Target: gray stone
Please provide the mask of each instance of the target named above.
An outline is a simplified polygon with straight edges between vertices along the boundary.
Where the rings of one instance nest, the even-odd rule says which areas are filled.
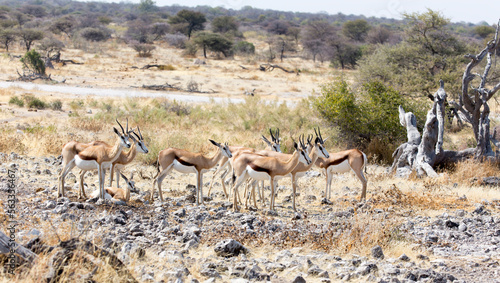
[[[293,279],[292,283],[306,283],[306,281],[302,276],[298,275],[299,276],[296,276],[294,280]]]
[[[460,232],[464,232],[467,231],[467,226],[466,224],[462,222],[459,226],[458,229]]]
[[[378,270],[378,268],[376,264],[368,262],[365,262],[361,264],[356,270],[357,273],[363,276],[367,275]]]
[[[384,256],[382,248],[380,246],[376,246],[371,249],[371,254],[374,258],[379,259],[384,259]]]
[[[402,261],[409,262],[410,260],[410,259],[406,254],[402,254],[398,259]]]
[[[56,206],[56,202],[53,200],[49,200],[45,202],[44,207],[46,209],[54,209]]]
[[[246,248],[237,241],[233,239],[227,239],[217,243],[214,249],[215,253],[219,256],[228,257],[238,256],[241,253],[247,253],[248,249]]]

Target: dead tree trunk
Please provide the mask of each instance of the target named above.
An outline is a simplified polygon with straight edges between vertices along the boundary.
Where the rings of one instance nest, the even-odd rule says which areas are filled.
[[[400,168],[405,168],[416,172],[420,175],[437,176],[434,169],[439,166],[457,162],[473,156],[480,161],[489,160],[495,162],[500,162],[500,157],[495,155],[491,144],[498,145],[496,131],[490,136],[490,122],[489,118],[490,110],[488,102],[500,89],[500,82],[492,83],[488,78],[492,65],[492,59],[500,48],[499,37],[500,21],[497,25],[495,36],[479,54],[475,55],[467,54],[467,58],[471,59],[464,72],[462,79],[462,92],[458,103],[453,101],[450,103],[463,120],[471,124],[477,144],[476,148],[472,148],[461,151],[449,151],[443,150],[444,116],[444,103],[446,96],[442,82],[439,90],[431,98],[434,102],[427,115],[426,124],[420,141],[420,135],[416,129],[416,119],[412,113],[405,113],[400,105],[400,123],[407,128],[408,136],[408,142],[401,145],[393,154],[394,160],[391,169],[396,170]],[[473,73],[473,69],[481,63],[486,57],[486,64],[482,74]],[[473,88],[472,84],[476,78],[477,85]]]
[[[400,121],[401,125],[406,127],[407,133],[408,141],[397,148],[393,154],[394,160],[391,168],[393,171],[402,168],[411,171],[416,171],[419,176],[426,175],[432,177],[436,177],[435,168],[439,166],[457,162],[472,156],[473,150],[470,149],[458,152],[443,150],[443,144],[444,126],[446,93],[444,89],[443,81],[441,79],[440,87],[433,97],[433,103],[432,108],[428,111],[425,126],[421,137],[416,125],[416,118],[414,114],[410,112],[405,112],[403,108],[399,105]]]
[[[474,137],[477,143],[475,150],[475,157],[480,160],[491,159],[495,158],[491,143],[490,128],[490,122],[489,118],[490,110],[488,102],[496,93],[500,88],[500,82],[492,83],[488,77],[492,66],[493,58],[497,53],[499,48],[499,38],[498,38],[500,23],[497,26],[495,36],[480,53],[474,55],[468,54],[464,57],[471,59],[464,72],[462,79],[462,91],[459,98],[459,102],[452,102],[453,106],[457,109],[461,117],[472,126],[474,133]],[[486,64],[482,74],[477,73],[473,73],[473,69],[481,63],[486,57]],[[475,87],[472,85],[475,79],[477,84]]]

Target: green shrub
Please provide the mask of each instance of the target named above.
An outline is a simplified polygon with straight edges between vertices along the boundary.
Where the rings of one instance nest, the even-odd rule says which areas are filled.
[[[24,101],[18,97],[16,96],[14,96],[10,98],[9,103],[9,104],[13,104],[18,106],[20,107],[24,107]]]
[[[398,108],[400,104],[408,112],[413,112],[419,121],[416,125],[423,126],[425,119],[425,110],[414,102],[410,101],[391,87],[377,81],[367,82],[354,92],[345,80],[340,79],[321,86],[321,96],[313,101],[314,107],[324,119],[338,128],[340,134],[338,140],[347,144],[351,147],[358,147],[364,150],[371,151],[366,153],[376,157],[377,161],[385,163],[391,162],[391,155],[396,146],[406,140],[406,130],[400,125]]]
[[[243,55],[250,54],[254,54],[255,52],[255,47],[252,43],[245,41],[241,41],[237,43],[233,46],[234,53],[239,54],[245,54]]]
[[[43,101],[36,97],[30,96],[26,96],[25,98],[28,108],[43,109],[47,108],[47,103]]]
[[[23,68],[24,68],[37,75],[45,75],[45,64],[43,60],[41,59],[41,55],[37,52],[34,50],[33,50],[26,52],[26,53],[20,60],[23,64]]]
[[[51,102],[49,107],[53,110],[60,111],[62,110],[62,101],[60,100],[56,100],[52,102]]]

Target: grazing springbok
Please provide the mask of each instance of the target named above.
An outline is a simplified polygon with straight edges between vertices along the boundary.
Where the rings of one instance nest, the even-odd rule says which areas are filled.
[[[105,192],[104,187],[104,178],[105,174],[104,169],[112,164],[119,156],[123,148],[130,148],[131,146],[128,135],[118,121],[117,121],[122,130],[121,134],[114,126],[113,129],[118,138],[114,145],[112,146],[105,144],[101,144],[87,147],[75,155],[63,169],[59,179],[63,179],[70,170],[75,166],[83,170],[92,170],[96,168],[98,169],[99,183],[99,198],[104,199]],[[60,184],[58,196],[64,196],[64,186]]]
[[[246,180],[250,177],[256,180],[269,180],[271,185],[271,192],[270,209],[274,211],[275,189],[275,177],[287,175],[296,167],[299,162],[306,164],[310,164],[311,160],[306,152],[306,145],[301,144],[300,148],[295,141],[294,144],[295,151],[287,161],[283,161],[278,158],[266,156],[249,152],[242,152],[237,156],[235,156],[232,162],[233,170],[233,180],[235,181],[233,185],[233,192],[234,196],[233,207],[234,211],[239,211],[238,204],[238,187]]]
[[[224,194],[226,198],[229,198],[229,195],[226,190],[225,183],[225,178],[228,173],[232,171],[232,167],[229,158],[223,156],[216,171],[214,173],[210,185],[208,192],[209,196],[214,183],[214,180],[218,173],[222,171],[225,167],[227,170],[220,176]],[[274,134],[271,128],[269,130],[271,137],[271,142],[263,135],[262,135],[261,139],[268,145],[271,151],[277,152],[281,152],[280,143],[281,139],[279,137],[279,127]],[[239,146],[228,146],[233,156],[240,152],[247,151],[252,152],[256,152],[256,149],[247,147]]]
[[[151,203],[153,200],[153,196],[156,183],[158,183],[158,190],[161,202],[163,202],[161,187],[161,184],[164,178],[174,169],[182,173],[195,173],[197,178],[196,195],[196,201],[198,205],[203,203],[202,182],[203,174],[217,164],[223,155],[228,158],[232,158],[232,154],[227,144],[221,144],[212,140],[208,140],[218,148],[216,153],[211,157],[207,157],[200,153],[193,153],[182,149],[170,148],[165,149],[159,152],[158,161],[161,171],[154,181],[150,197]]]

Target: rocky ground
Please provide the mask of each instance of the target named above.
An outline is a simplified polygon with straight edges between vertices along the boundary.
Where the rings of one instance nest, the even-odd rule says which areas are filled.
[[[69,190],[68,197],[56,199],[55,195],[60,158],[54,157],[26,157],[14,154],[1,154],[0,181],[0,201],[5,205],[7,197],[7,168],[18,168],[17,197],[19,201],[15,210],[20,221],[17,241],[25,245],[37,237],[48,243],[56,237],[66,240],[78,236],[116,254],[139,282],[246,282],[251,281],[298,282],[500,282],[500,200],[484,200],[480,203],[470,203],[465,197],[455,201],[464,203],[436,213],[412,208],[395,201],[402,199],[395,188],[382,191],[388,198],[371,197],[364,203],[356,202],[357,195],[348,188],[343,188],[340,197],[327,201],[313,195],[302,197],[301,201],[309,203],[297,212],[290,209],[289,197],[283,197],[275,212],[263,209],[234,212],[219,192],[212,193],[204,205],[195,206],[192,186],[184,184],[186,193],[163,193],[168,196],[164,203],[146,201],[148,194],[143,188],[139,194],[132,194],[132,199],[128,204],[118,205],[93,199],[83,201],[77,199],[77,190]],[[149,191],[151,180],[136,179],[137,184]],[[73,274],[72,280],[80,281],[89,274]],[[370,245],[364,249],[351,247],[360,243]],[[68,186],[75,186],[74,176],[68,178]],[[404,245],[400,252],[391,246]],[[312,174],[310,178],[324,178],[317,174]],[[383,201],[394,205],[379,205]],[[86,181],[96,180],[94,175]]]

